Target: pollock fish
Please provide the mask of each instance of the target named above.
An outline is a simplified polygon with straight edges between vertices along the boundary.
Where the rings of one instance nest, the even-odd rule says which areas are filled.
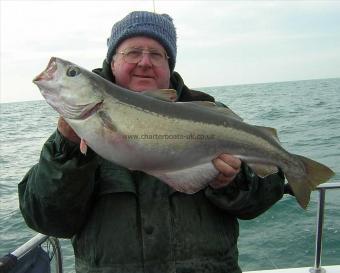
[[[306,208],[309,202],[311,191],[334,175],[333,171],[326,166],[303,156],[290,153],[283,148],[278,139],[275,129],[271,128],[247,124],[228,108],[218,107],[212,102],[176,102],[176,92],[172,90],[162,90],[139,92],[133,92],[109,82],[98,75],[68,61],[52,56],[46,69],[32,80],[39,88],[44,98],[67,122],[82,139],[80,147],[83,152],[87,146],[94,150],[97,154],[106,159],[131,170],[139,170],[154,176],[178,191],[192,194],[206,187],[218,174],[212,163],[213,159],[223,153],[234,155],[251,166],[258,175],[265,176],[273,172],[278,167],[282,169],[301,207]]]

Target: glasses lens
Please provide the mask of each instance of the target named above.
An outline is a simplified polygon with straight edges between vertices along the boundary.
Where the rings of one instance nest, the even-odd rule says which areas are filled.
[[[158,51],[150,51],[149,54],[151,61],[154,66],[162,66],[160,65],[164,64],[165,58],[164,54],[162,52]]]
[[[143,55],[143,51],[139,49],[128,49],[123,52],[124,60],[128,63],[137,63],[141,60]]]

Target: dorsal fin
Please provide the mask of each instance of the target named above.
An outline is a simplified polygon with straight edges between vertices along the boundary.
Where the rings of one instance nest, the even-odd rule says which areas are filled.
[[[156,99],[157,99],[170,102],[175,102],[177,99],[177,94],[176,90],[172,89],[158,89],[160,90],[156,90],[148,91],[150,90],[144,91],[142,91],[141,94],[152,97]]]
[[[275,128],[260,126],[254,126],[256,127],[267,134],[268,135],[272,136],[279,144],[280,142],[280,141],[278,137],[277,130]]]
[[[186,103],[190,103],[205,107],[209,108],[211,110],[216,112],[221,113],[228,116],[241,121],[244,120],[229,108],[227,107],[221,107],[216,104],[216,103],[208,101],[192,101],[190,102],[184,102]]]

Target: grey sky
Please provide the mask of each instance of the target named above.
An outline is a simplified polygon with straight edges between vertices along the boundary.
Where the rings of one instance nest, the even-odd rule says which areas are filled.
[[[167,13],[174,18],[178,36],[178,50],[176,70],[181,74],[189,87],[200,87],[236,84],[340,77],[340,1],[163,1],[155,1],[156,13]],[[134,10],[146,10],[153,11],[153,1],[7,1],[1,0],[1,102],[42,99],[37,87],[32,83],[32,79],[45,68],[51,56],[56,56],[70,61],[90,70],[100,66],[106,54],[106,41],[113,23]]]

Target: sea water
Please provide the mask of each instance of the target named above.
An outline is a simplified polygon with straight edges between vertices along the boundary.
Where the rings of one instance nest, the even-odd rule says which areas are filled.
[[[328,79],[213,87],[199,89],[212,95],[219,101],[227,105],[248,123],[276,128],[283,147],[291,152],[309,157],[327,165],[337,173],[329,182],[340,182],[340,78]],[[42,145],[55,129],[58,115],[45,101],[24,102],[0,104],[0,257],[13,250],[37,233],[27,227],[21,215],[18,205],[17,185],[32,165],[37,164]],[[242,270],[249,270],[312,266],[314,262],[314,242],[318,193],[314,192],[307,210],[301,209],[293,197],[285,196],[269,210],[254,220],[240,221],[239,260]],[[326,192],[326,202],[322,259],[322,264],[327,265],[340,264],[340,190],[332,190]],[[65,272],[74,272],[74,261],[72,247],[69,240],[61,240],[64,257]]]

